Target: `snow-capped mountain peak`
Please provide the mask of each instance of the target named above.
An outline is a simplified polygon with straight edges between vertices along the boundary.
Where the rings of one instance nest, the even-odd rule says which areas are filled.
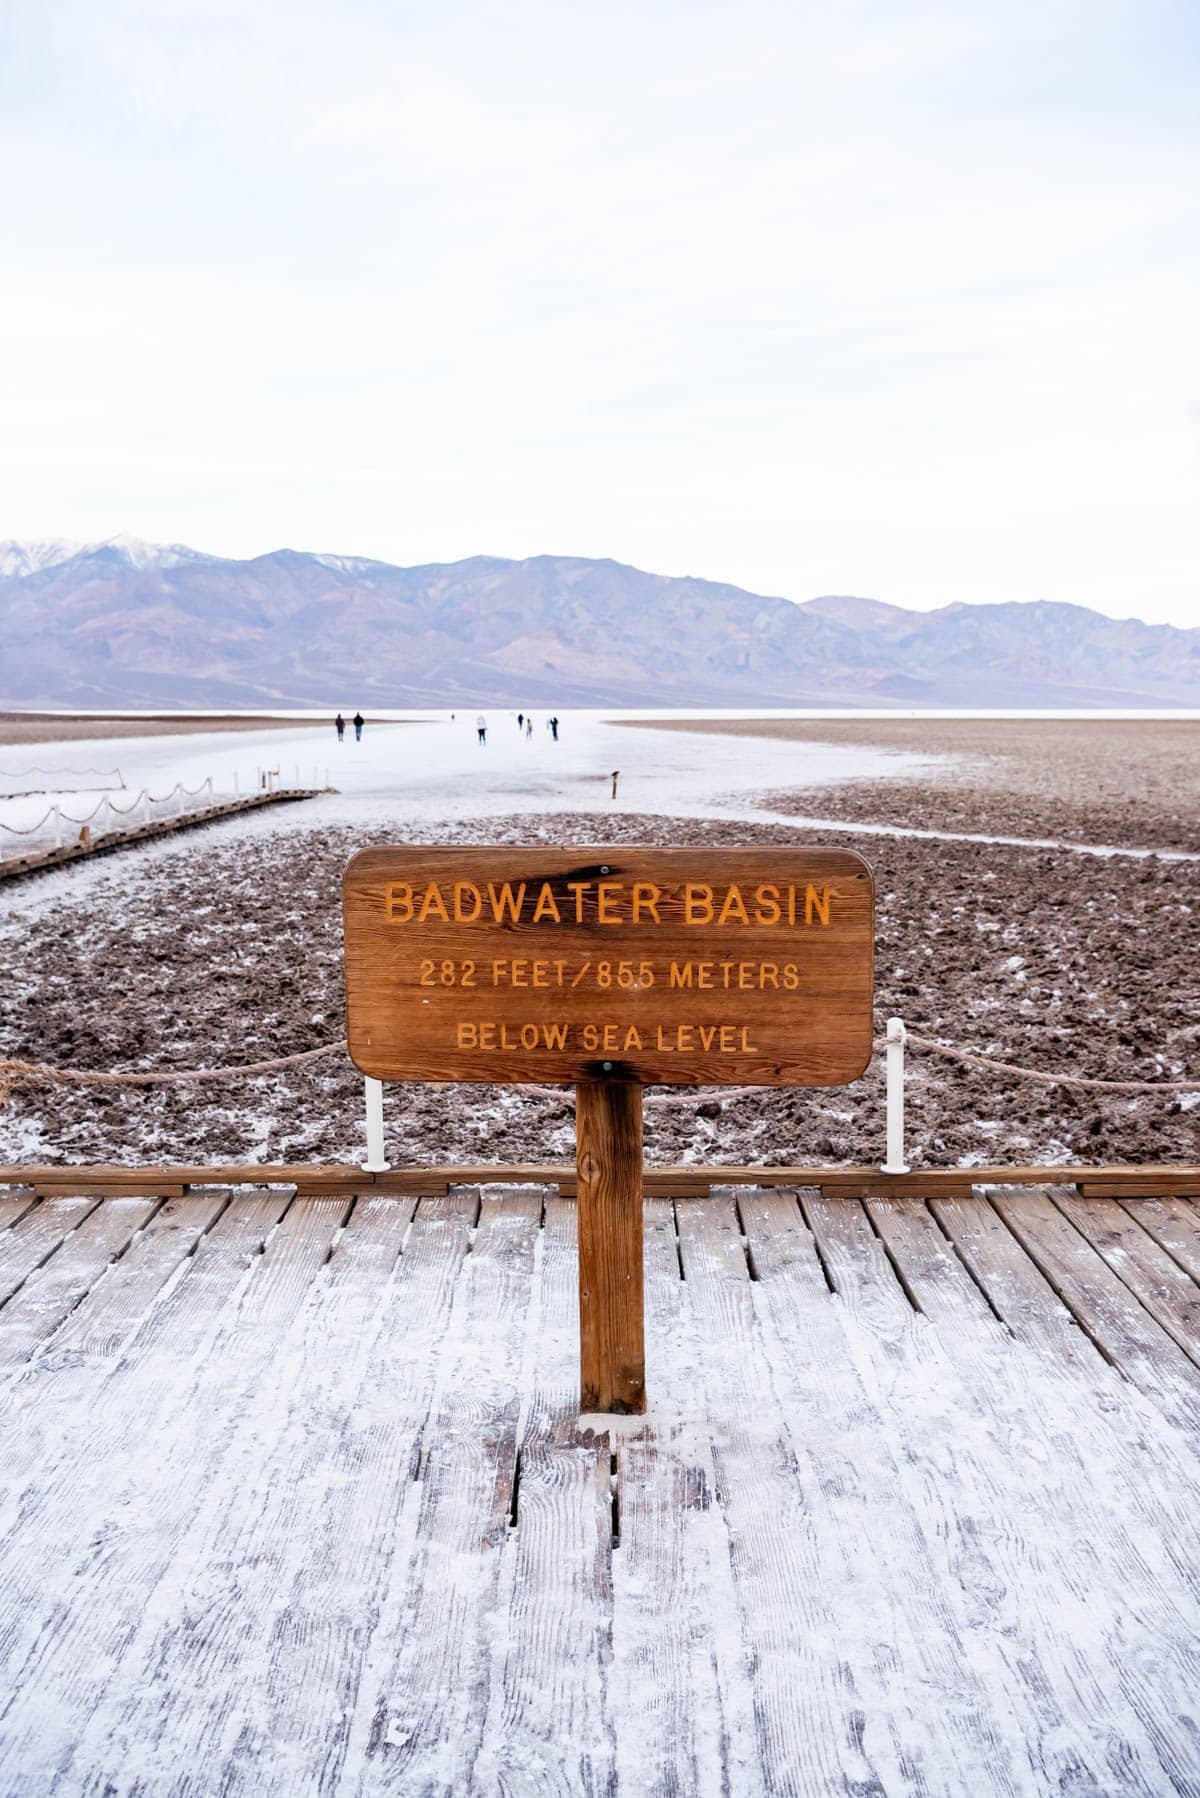
[[[69,561],[85,547],[76,540],[58,539],[0,541],[0,578],[16,578]]]
[[[68,539],[0,540],[0,579],[13,579],[59,566],[73,560],[106,551],[114,553],[129,568],[140,571],[149,568],[170,568],[188,562],[214,559],[180,544],[157,544],[125,534],[118,534],[109,538],[90,543]]]

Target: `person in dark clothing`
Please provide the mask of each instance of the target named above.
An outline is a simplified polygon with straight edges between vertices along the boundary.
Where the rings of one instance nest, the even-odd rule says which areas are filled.
[[[338,742],[344,741],[345,723],[344,716],[339,712],[335,720],[335,726]]]
[[[477,730],[478,740],[480,744],[486,744],[486,739],[487,729],[486,718],[482,714],[477,717]]]
[[[558,738],[558,726],[559,722],[557,716],[553,716],[549,721],[552,739],[557,742]]]
[[[365,720],[360,712],[356,712],[353,722],[355,731],[355,738],[356,742],[361,740]]]
[[[518,713],[517,718],[519,731],[523,729],[524,725],[524,713]]]

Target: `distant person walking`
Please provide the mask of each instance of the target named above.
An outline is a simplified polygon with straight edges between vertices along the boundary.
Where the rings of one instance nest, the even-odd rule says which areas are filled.
[[[517,718],[519,731],[524,727],[524,713],[518,713]]]
[[[345,726],[345,721],[343,715],[339,712],[336,717],[335,724],[337,739],[340,743],[344,740]]]
[[[532,737],[533,731],[533,721],[532,717],[527,717],[525,723],[525,734],[527,740]]]
[[[356,742],[361,741],[365,721],[360,712],[356,712],[353,722],[354,726]]]
[[[558,731],[559,721],[556,715],[549,720],[549,727],[554,741],[558,742]]]
[[[487,724],[485,716],[481,714],[477,718],[477,728],[478,740],[480,744],[486,744]]]

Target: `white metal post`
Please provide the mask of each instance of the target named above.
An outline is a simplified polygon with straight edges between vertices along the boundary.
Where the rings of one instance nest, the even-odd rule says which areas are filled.
[[[178,801],[178,815],[182,817],[185,809],[185,794],[183,782],[177,783]]]
[[[207,779],[206,785],[207,789],[207,798],[210,808],[213,803],[214,791],[212,774]]]
[[[54,825],[54,848],[59,851],[62,847],[62,820],[61,809],[58,803],[55,803],[52,809]]]
[[[150,824],[152,818],[151,799],[148,788],[144,788],[141,795],[143,806],[143,820],[146,825]]]
[[[886,1032],[886,1104],[887,1158],[881,1169],[883,1173],[900,1174],[909,1171],[904,1156],[904,1070],[906,1031],[901,1018],[893,1017],[888,1020]]]
[[[97,834],[101,833],[105,828],[110,827],[110,802],[106,793],[100,803],[100,808],[97,826]]]
[[[368,1076],[364,1078],[367,1145],[367,1157],[363,1164],[364,1171],[382,1172],[387,1170],[388,1164],[385,1155],[383,1109],[383,1087],[381,1081]]]
[[[239,776],[236,769],[233,774],[233,793],[236,801],[239,797]]]

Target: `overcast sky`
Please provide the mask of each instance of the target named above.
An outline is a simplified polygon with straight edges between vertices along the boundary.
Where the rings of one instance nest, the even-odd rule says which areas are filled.
[[[599,555],[794,597],[856,592],[911,605],[1042,597],[1200,625],[1200,9],[1195,0],[959,0],[934,6],[818,0],[588,0],[247,5],[245,0],[0,0],[0,328],[0,537],[139,535],[242,556],[284,545],[419,562],[479,553]]]

